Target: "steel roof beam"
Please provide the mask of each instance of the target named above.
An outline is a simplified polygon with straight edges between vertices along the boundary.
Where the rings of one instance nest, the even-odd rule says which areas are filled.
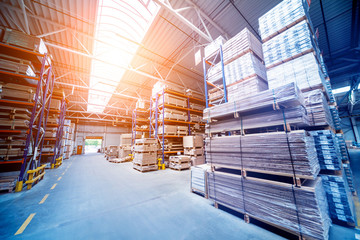
[[[211,42],[213,41],[212,37],[206,33],[205,33],[193,24],[178,12],[177,11],[176,9],[172,8],[172,7],[168,1],[166,3],[162,0],[152,0],[156,3],[165,9],[179,20],[187,26],[194,31],[200,36],[206,40],[206,41]]]

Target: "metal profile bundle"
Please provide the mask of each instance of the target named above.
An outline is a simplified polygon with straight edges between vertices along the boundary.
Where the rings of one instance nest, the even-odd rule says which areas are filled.
[[[332,170],[330,171],[337,170],[341,170],[342,168],[340,151],[339,150],[336,143],[336,138],[334,132],[330,130],[319,130],[317,131],[309,131],[310,135],[314,138],[315,145],[320,166],[321,171],[322,170]]]
[[[14,140],[16,145],[19,149],[15,155],[21,154],[21,156],[13,156],[9,158],[1,159],[2,171],[19,171],[18,180],[16,186],[16,191],[21,191],[24,183],[30,186],[39,181],[42,177],[32,181],[28,181],[28,172],[32,171],[41,165],[39,156],[44,139],[44,132],[46,129],[46,121],[49,113],[48,108],[51,101],[54,79],[49,58],[47,56],[47,50],[45,46],[41,45],[41,39],[12,29],[5,29],[2,35],[0,46],[2,61],[0,72],[2,79],[1,97],[0,101],[1,115],[1,122],[5,124],[0,128],[2,145],[10,149]],[[14,123],[9,126],[3,121],[8,117]],[[26,121],[24,125],[20,122]]]
[[[191,174],[190,181],[191,187],[190,185],[191,191],[191,192],[198,193],[202,195],[207,198],[207,193],[208,189],[207,182],[207,171],[210,171],[210,165],[206,164],[202,164],[200,165],[192,166],[191,169]]]
[[[206,138],[205,140],[206,158],[208,163],[215,167],[221,167],[235,169],[241,169],[242,171],[260,173],[291,177],[295,175],[299,178],[310,179],[315,179],[320,169],[315,148],[315,144],[313,139],[305,130],[287,132],[261,133],[257,134],[226,136]]]
[[[157,150],[158,148],[157,139],[145,138],[141,139],[136,139],[133,147],[134,149],[133,168],[141,172],[153,171],[158,169],[157,158]]]
[[[354,214],[354,205],[351,200],[352,196],[351,196],[349,187],[343,175],[337,176],[323,175],[321,176],[324,189],[325,189],[327,200],[329,207],[329,211],[331,219],[334,223],[351,227],[355,227]]]
[[[175,154],[183,153],[182,138],[195,132],[202,132],[205,125],[202,121],[202,113],[204,100],[202,100],[197,92],[190,90],[185,90],[176,85],[162,84],[155,84],[153,91],[153,95],[150,102],[150,135],[160,142],[162,163],[165,166],[169,164],[168,157]]]
[[[232,209],[245,215],[283,230],[306,239],[328,239],[328,233],[331,222],[327,214],[328,207],[322,183],[320,178],[306,181],[301,188],[295,187],[291,184],[257,178],[249,177],[217,171],[210,171],[207,178],[208,192],[209,199],[213,200],[216,205],[219,204]]]

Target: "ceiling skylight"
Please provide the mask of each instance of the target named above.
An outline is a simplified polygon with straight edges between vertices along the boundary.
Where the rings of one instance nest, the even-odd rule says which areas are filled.
[[[137,50],[138,46],[127,39],[137,42],[141,42],[155,17],[159,9],[157,5],[150,0],[133,0],[129,1],[125,0],[121,1],[117,0],[99,0],[95,38],[101,41],[95,41],[93,55],[96,57],[92,61],[90,84],[91,90],[89,90],[87,110],[93,112],[103,112],[105,107],[97,106],[91,104],[106,105],[109,101],[112,95],[126,70],[118,66],[128,66]],[[105,62],[111,62],[111,65]],[[102,76],[100,78],[95,76]]]

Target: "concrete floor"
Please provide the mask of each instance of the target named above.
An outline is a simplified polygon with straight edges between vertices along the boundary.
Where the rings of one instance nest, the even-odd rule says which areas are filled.
[[[131,163],[118,164],[106,162],[102,154],[93,153],[81,156],[75,156],[65,162],[60,168],[53,170],[47,170],[46,178],[29,191],[0,195],[0,239],[168,239],[285,239],[253,224],[246,224],[241,218],[222,210],[216,209],[212,206],[211,202],[189,191],[190,170],[181,172],[169,170],[146,173],[140,173],[132,169]],[[330,234],[332,239],[355,239],[355,230],[337,226],[333,226]],[[31,213],[36,213],[21,235],[14,235]],[[39,204],[46,194],[50,194],[43,203]]]

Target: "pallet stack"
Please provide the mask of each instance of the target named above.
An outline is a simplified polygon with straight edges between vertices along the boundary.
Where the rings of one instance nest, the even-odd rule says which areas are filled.
[[[263,41],[264,58],[267,71],[269,88],[272,89],[281,86],[290,82],[296,83],[304,95],[306,112],[310,121],[310,127],[306,128],[313,137],[316,144],[317,154],[320,165],[321,175],[329,175],[323,178],[323,185],[327,186],[334,183],[327,182],[336,177],[343,178],[342,169],[341,154],[335,137],[335,133],[341,132],[340,121],[335,100],[333,96],[327,71],[318,44],[318,40],[315,36],[315,32],[308,14],[309,6],[308,2],[297,0],[290,1],[286,0],[279,4],[259,19],[260,34]],[[341,188],[345,199],[348,195],[345,188]],[[333,202],[328,201],[330,212],[333,207]],[[341,221],[333,215],[332,216],[334,221]],[[339,219],[346,219],[344,216]]]
[[[160,146],[159,153],[163,163],[167,168],[169,165],[169,157],[184,152],[183,145],[183,137],[196,133],[200,133],[204,131],[204,122],[202,118],[202,111],[204,108],[204,102],[200,93],[191,90],[175,84],[165,84],[159,81],[154,87],[152,93],[150,118],[151,120],[151,129],[152,137],[158,139]]]
[[[190,157],[191,159],[191,166],[195,166],[197,165],[204,164],[205,163],[204,146],[204,142],[203,135],[195,135],[193,136],[187,136],[183,138],[184,154],[185,155]]]
[[[157,139],[145,138],[141,139],[137,139],[135,140],[134,149],[133,168],[141,172],[146,172],[151,171],[158,170],[157,156],[157,152],[158,148]]]
[[[170,156],[169,161],[169,168],[175,170],[181,171],[182,170],[186,170],[190,168],[191,164],[191,160],[190,156],[182,155],[173,155],[175,156]]]

